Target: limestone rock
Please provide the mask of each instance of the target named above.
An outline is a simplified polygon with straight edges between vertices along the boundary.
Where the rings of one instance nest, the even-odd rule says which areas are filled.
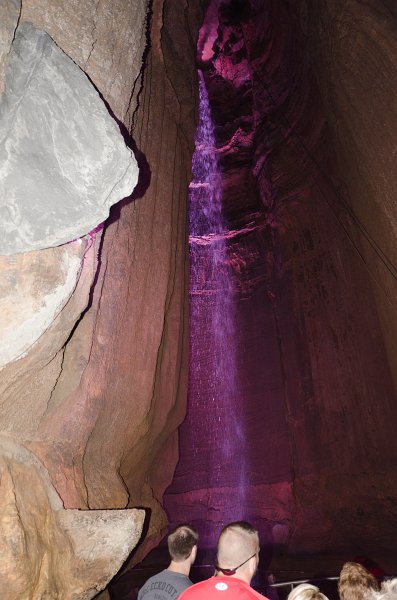
[[[37,27],[47,32],[57,44],[86,73],[109,105],[114,113],[126,126],[130,130],[137,107],[142,84],[142,76],[145,50],[148,42],[148,32],[150,24],[150,0],[136,0],[129,2],[122,0],[103,1],[93,0],[67,0],[23,0],[21,20],[31,22]]]
[[[85,234],[107,218],[110,206],[131,193],[137,181],[138,169],[131,151],[127,148],[115,122],[109,115],[99,95],[83,72],[58,48],[47,34],[26,23],[21,23],[17,30],[8,62],[5,91],[0,103],[0,154],[1,158],[0,207],[2,233],[0,237],[0,254],[10,254],[62,244]]]
[[[107,589],[104,589],[100,594],[95,597],[95,600],[111,600],[110,594],[109,593]]]
[[[37,304],[35,279],[28,281],[26,285],[22,283],[29,269],[38,276],[37,284],[44,287],[56,280],[55,273],[63,280],[59,271],[65,256],[77,257],[82,250],[81,263],[73,293],[60,311],[53,314],[54,320],[47,326],[44,321],[51,316],[51,309],[47,315],[45,307],[41,307],[43,320],[39,325],[45,327],[45,331],[27,351],[25,355],[6,364],[0,372],[0,417],[2,430],[13,432],[14,438],[18,431],[25,439],[34,434],[43,415],[55,401],[55,390],[63,372],[65,351],[64,347],[82,314],[87,312],[90,298],[90,291],[97,268],[101,235],[99,231],[88,243],[77,241],[60,248],[55,248],[4,258],[8,269],[12,273],[12,264],[24,265],[24,270],[14,274],[15,278],[12,283],[30,297],[33,303]],[[62,394],[66,395],[76,387],[87,360],[86,356],[89,351],[91,330],[86,326],[84,338],[85,342],[84,351],[81,347],[78,354],[75,358],[72,372],[64,383]],[[44,272],[38,268],[42,251],[49,278],[45,279]],[[25,332],[23,319],[15,318],[14,323],[20,334]],[[7,270],[0,278],[3,282],[7,276]],[[18,306],[23,305],[22,298],[18,297]],[[26,333],[31,325],[27,323]],[[46,294],[40,298],[45,300]]]
[[[21,7],[21,0],[5,0],[0,3],[0,97],[3,91],[4,83],[5,67],[20,15]]]
[[[122,507],[130,505],[149,507],[152,511],[147,537],[152,545],[165,531],[167,520],[161,505],[162,494],[171,481],[177,458],[177,427],[184,417],[187,379],[186,216],[187,188],[190,176],[194,128],[195,84],[194,55],[186,29],[185,14],[176,7],[163,19],[163,2],[156,4],[152,36],[153,44],[149,59],[134,138],[146,158],[140,191],[144,195],[121,207],[104,231],[98,273],[91,294],[91,308],[82,318],[66,345],[61,370],[46,410],[29,442],[29,448],[38,454],[48,469],[55,486],[68,507]],[[168,63],[190,57],[191,70],[189,74],[164,68],[164,55]],[[196,3],[188,12],[191,29],[197,28],[199,9]],[[147,545],[143,543],[134,558],[146,551]],[[170,34],[179,30],[177,45]],[[179,98],[184,98],[182,111]]]
[[[177,428],[185,413],[187,373],[187,324],[186,269],[187,265],[186,224],[187,189],[190,176],[196,94],[194,39],[204,2],[185,3],[183,11],[160,0],[153,4],[152,43],[133,136],[141,151],[142,177],[131,202],[115,207],[102,232],[93,234],[94,242],[84,255],[75,290],[52,323],[25,354],[3,367],[0,378],[0,420],[2,428],[35,454],[45,466],[60,497],[67,509],[119,509],[129,506],[144,506],[152,511],[147,538],[138,551],[140,555],[165,532],[167,521],[161,502],[164,490],[171,481],[177,458]],[[146,38],[141,19],[132,24],[131,15],[136,15],[135,6],[146,7],[147,2],[127,3],[123,1],[51,2],[37,0],[24,2],[22,20],[28,17],[50,33],[59,45],[95,80],[114,112],[123,115],[128,111],[127,126],[140,84],[129,88],[125,82],[137,76],[142,63],[127,71],[120,40],[106,30],[121,26],[126,36],[138,41],[140,50]],[[182,59],[190,72],[174,68]],[[134,46],[130,55],[138,54]]]
[[[50,325],[69,299],[76,286],[82,265],[82,261],[87,241],[78,240],[57,248],[24,253],[8,257],[0,255],[0,327],[2,342],[0,349],[0,368],[24,354],[37,340]]]
[[[0,588],[1,596],[10,600],[27,600],[31,598],[41,598],[69,600],[88,600],[101,590],[120,567],[138,541],[142,530],[145,511],[135,509],[110,511],[106,510],[87,511],[65,510],[59,497],[52,485],[47,472],[37,459],[23,447],[16,444],[9,438],[0,436]]]

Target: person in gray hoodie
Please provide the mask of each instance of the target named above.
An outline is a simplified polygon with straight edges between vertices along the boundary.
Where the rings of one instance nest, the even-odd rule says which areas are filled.
[[[168,549],[171,559],[169,566],[164,570],[148,579],[138,594],[138,600],[176,600],[183,591],[192,585],[192,581],[189,578],[190,569],[196,558],[197,550],[198,534],[195,529],[188,525],[179,525],[168,537],[167,541],[168,545]]]

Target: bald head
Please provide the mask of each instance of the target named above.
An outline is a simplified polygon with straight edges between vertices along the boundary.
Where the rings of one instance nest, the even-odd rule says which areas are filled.
[[[220,535],[218,543],[218,566],[223,569],[234,569],[238,566],[247,561],[240,569],[247,570],[250,565],[248,559],[259,552],[259,539],[258,532],[248,523],[242,521],[231,523],[224,528]]]

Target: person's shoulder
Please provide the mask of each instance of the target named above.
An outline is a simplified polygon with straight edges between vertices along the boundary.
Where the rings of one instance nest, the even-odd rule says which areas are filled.
[[[164,572],[165,574],[166,570],[163,570],[158,573],[154,574],[154,575],[147,579],[140,589],[138,593],[138,600],[140,600],[150,591],[151,587],[157,583],[158,582],[163,580]]]
[[[238,590],[238,597],[242,600],[252,600],[256,599],[261,600],[269,600],[268,598],[258,592],[254,589],[246,582],[241,580],[235,579],[235,583],[231,586],[232,590]]]
[[[166,569],[163,569],[163,570],[153,575],[145,581],[144,586],[141,587],[143,587],[150,583],[151,583],[158,580],[159,578],[161,579],[166,572]]]
[[[247,583],[244,582],[244,589],[246,593],[245,592],[244,598],[251,599],[269,600],[269,599],[254,589]]]
[[[228,592],[227,596],[231,598],[234,596],[242,600],[249,600],[253,599],[268,600],[266,597],[257,592],[246,583],[239,579],[233,578],[212,577],[193,585],[183,592],[179,598],[179,600],[189,600],[202,599],[204,595],[208,600],[218,598],[223,598],[226,591]]]
[[[167,573],[168,575],[173,577],[182,581],[191,581],[188,575],[174,571],[171,569],[167,569],[162,573]]]

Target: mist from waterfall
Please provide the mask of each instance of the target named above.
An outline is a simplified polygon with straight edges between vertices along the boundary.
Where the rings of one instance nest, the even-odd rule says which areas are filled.
[[[244,420],[242,416],[242,402],[239,391],[236,345],[235,296],[227,246],[227,231],[222,212],[222,182],[219,171],[214,132],[209,103],[203,75],[199,72],[200,117],[196,132],[195,147],[192,164],[193,178],[190,187],[189,225],[190,229],[190,356],[189,383],[189,413],[195,416],[191,418],[191,451],[195,453],[194,441],[198,436],[207,435],[209,448],[206,468],[207,510],[208,538],[212,539],[211,520],[223,524],[232,520],[247,518],[245,506],[245,496],[247,484]],[[203,405],[207,407],[205,411],[200,410]],[[203,337],[207,340],[203,348]],[[214,541],[219,531],[215,531]]]

